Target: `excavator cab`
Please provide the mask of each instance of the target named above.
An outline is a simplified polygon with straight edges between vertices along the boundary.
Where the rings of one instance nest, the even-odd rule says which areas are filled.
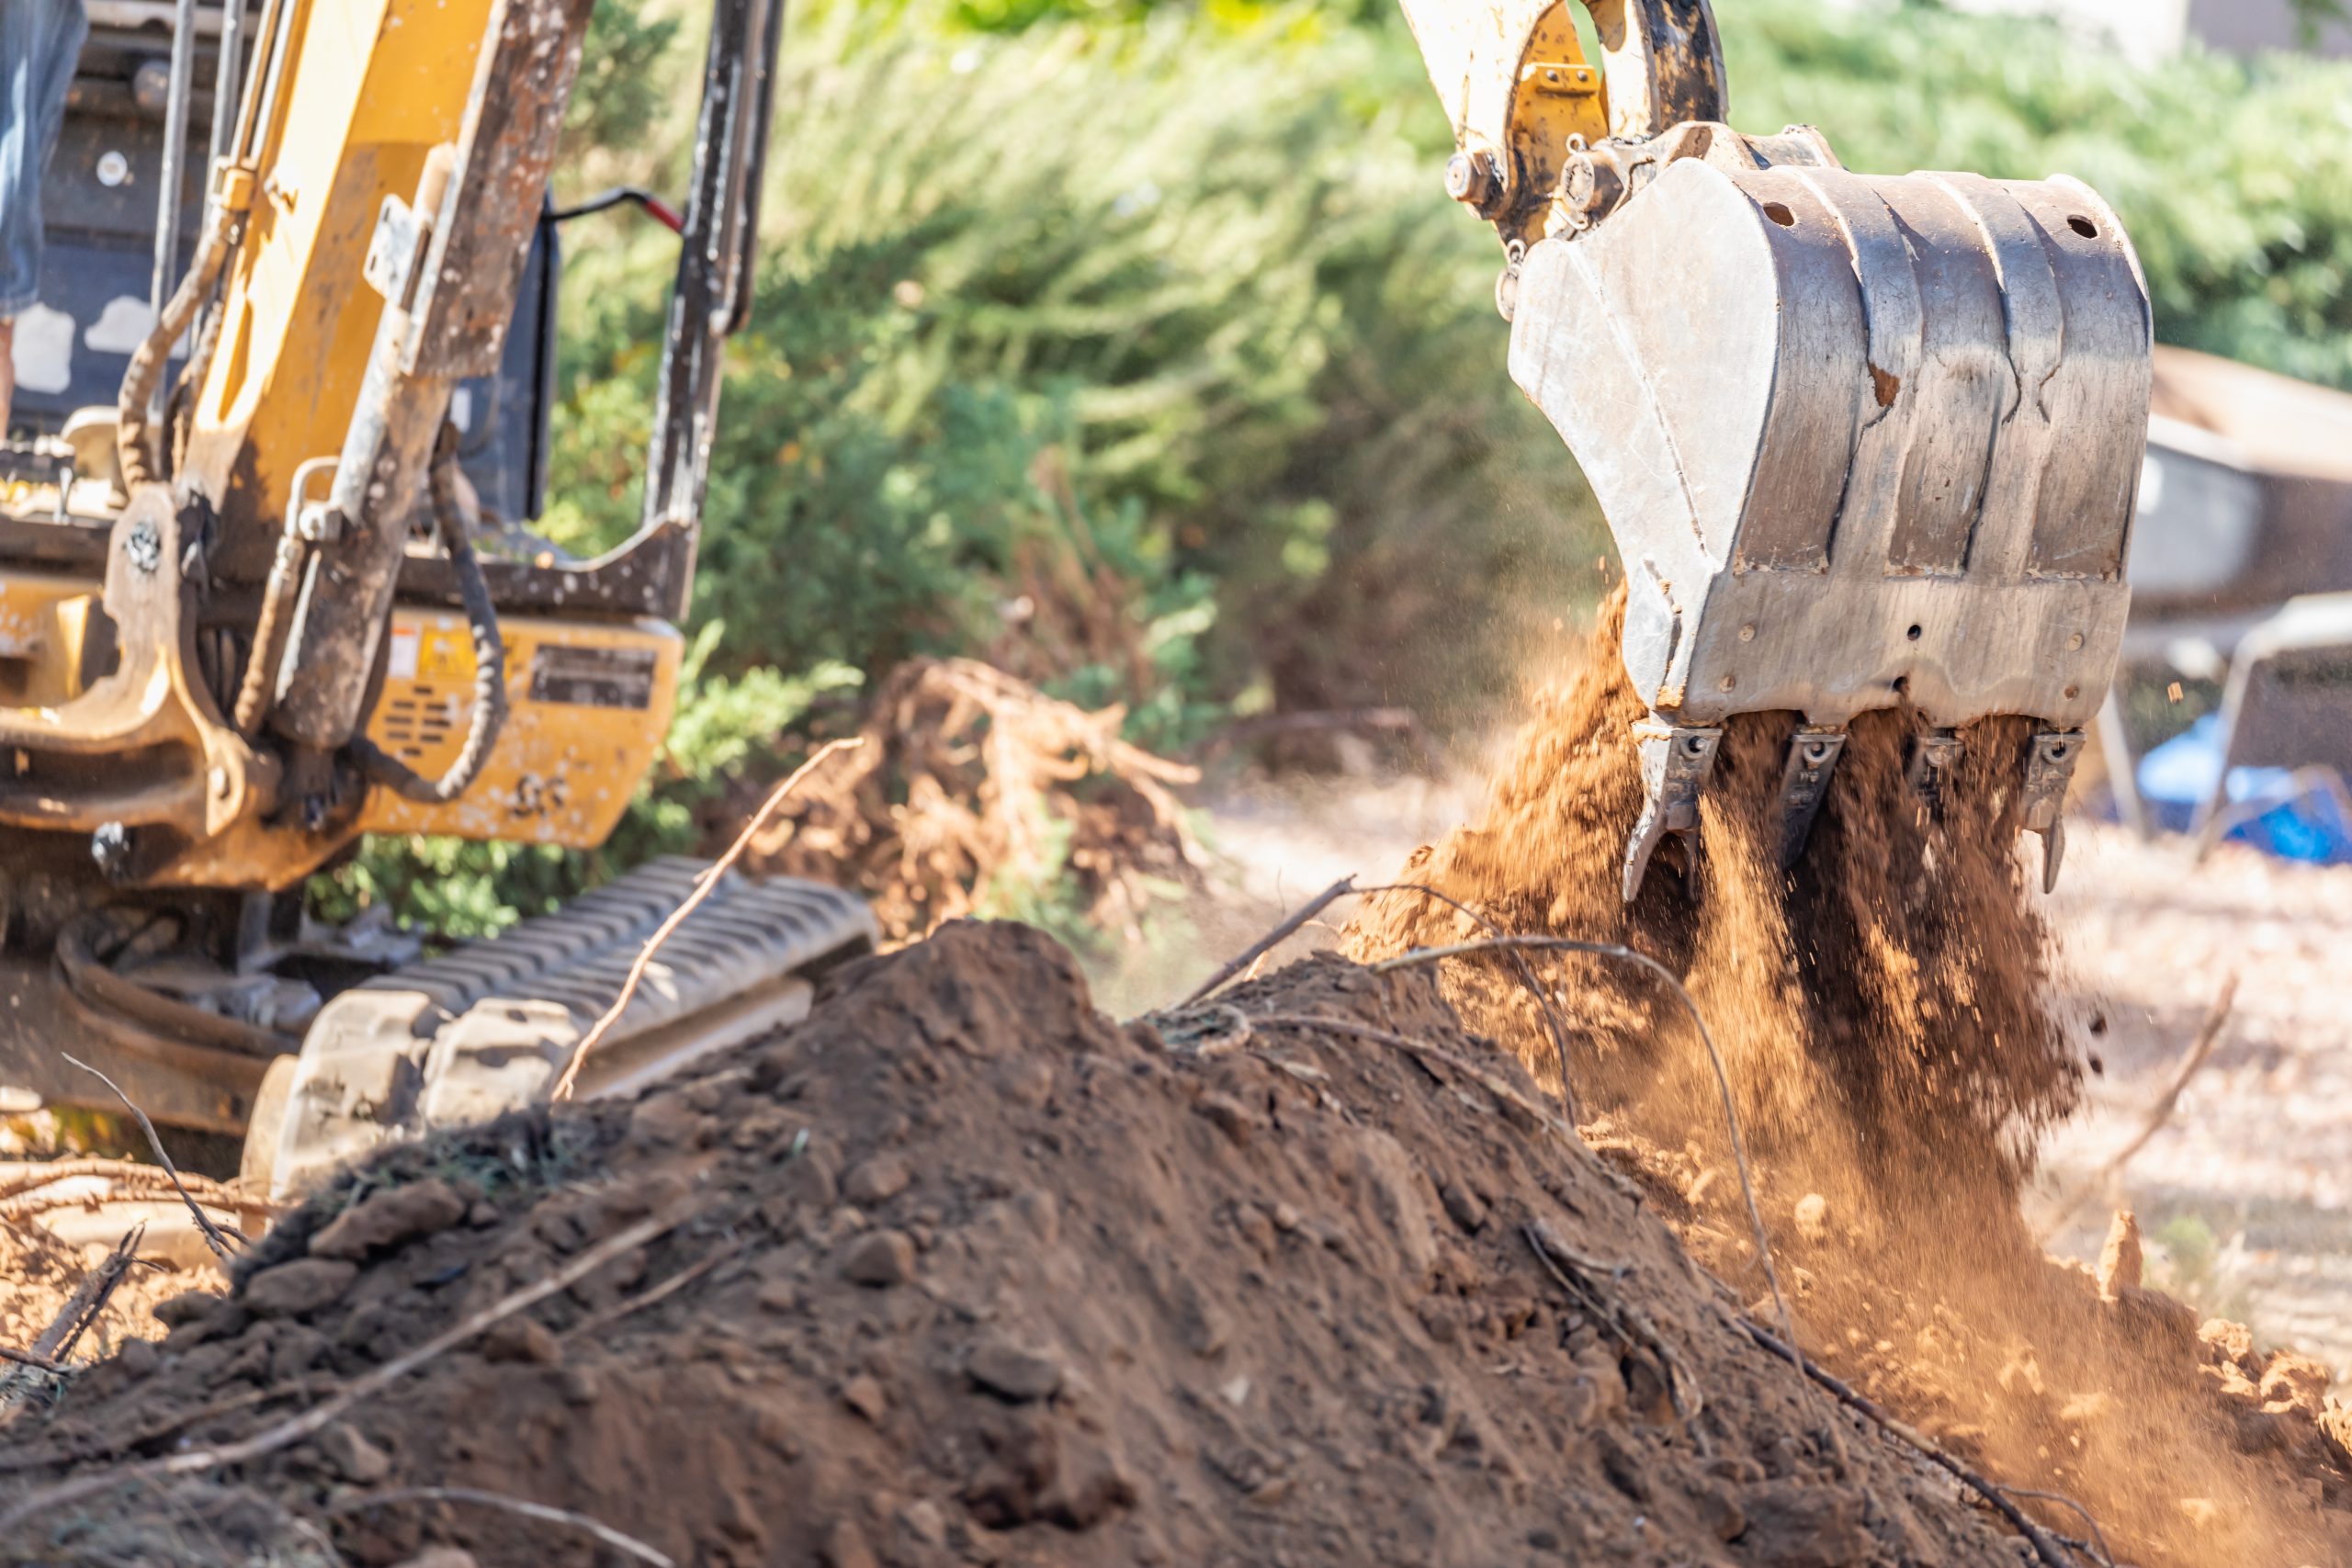
[[[1623,857],[1623,895],[1633,900],[1661,843],[1696,854],[1699,807],[1726,721],[1748,712],[1798,715],[1781,793],[1782,854],[1799,854],[1857,715],[1907,705],[1925,721],[1909,766],[1912,786],[1931,807],[1973,722],[1999,714],[2030,717],[2035,732],[2014,767],[2028,829],[2043,836],[2045,887],[2060,867],[2064,791],[2117,666],[2129,596],[2123,570],[2147,435],[2152,329],[2145,283],[2123,225],[2098,194],[2070,177],[2000,182],[1968,174],[1856,175],[1810,126],[1754,137],[1731,128],[1720,41],[1707,0],[1584,0],[1602,58],[1586,60],[1570,0],[1404,0],[1457,140],[1447,190],[1498,231],[1507,262],[1498,296],[1510,322],[1510,373],[1577,457],[1616,538],[1629,586],[1622,658],[1648,714],[1637,730],[1647,800]]]

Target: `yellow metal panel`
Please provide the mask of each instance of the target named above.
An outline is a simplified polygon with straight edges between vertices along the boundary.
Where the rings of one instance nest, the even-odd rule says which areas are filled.
[[[219,501],[231,525],[229,574],[243,579],[259,575],[297,464],[340,451],[382,301],[362,279],[363,263],[385,196],[412,197],[429,149],[458,139],[493,0],[295,0],[284,92],[274,124],[264,128],[259,166],[264,175],[228,285],[223,338],[205,380],[189,461],[199,487]]]
[[[53,707],[71,700],[83,690],[83,649],[92,613],[97,603],[99,584],[85,579],[39,572],[11,571],[0,579],[0,705],[17,707]]]
[[[435,834],[594,848],[609,835],[661,747],[673,714],[684,641],[673,627],[654,619],[623,623],[511,617],[501,624],[506,649],[509,716],[481,775],[465,795],[446,807],[424,807],[378,789],[363,809],[359,828],[367,832]],[[444,773],[461,748],[471,712],[475,661],[463,616],[401,606],[392,621],[387,678],[367,729],[374,742],[429,778]]]

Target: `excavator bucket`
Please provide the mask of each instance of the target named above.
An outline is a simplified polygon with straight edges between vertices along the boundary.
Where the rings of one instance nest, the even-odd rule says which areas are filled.
[[[1699,805],[1726,720],[1754,711],[1799,715],[1780,803],[1785,858],[1799,852],[1856,715],[1908,703],[1924,719],[1909,777],[1929,807],[1960,754],[1959,728],[1995,714],[2030,716],[2036,731],[2018,767],[2027,827],[2043,837],[2046,887],[2063,854],[2059,812],[2084,736],[2111,682],[2129,603],[2123,570],[2145,446],[2153,336],[2144,282],[2122,224],[2094,191],[2072,178],[2001,182],[1964,174],[1854,175],[1809,128],[1751,139],[1721,123],[1720,64],[1703,0],[1625,0],[1591,6],[1611,51],[1642,65],[1638,104],[1656,106],[1658,80],[1712,85],[1682,95],[1708,118],[1659,126],[1600,107],[1612,134],[1569,139],[1552,168],[1525,155],[1532,85],[1584,68],[1560,60],[1566,6],[1409,6],[1440,89],[1498,62],[1520,90],[1498,122],[1458,118],[1450,190],[1496,221],[1507,243],[1511,374],[1577,457],[1612,529],[1629,581],[1623,660],[1649,716],[1637,729],[1647,799],[1624,856],[1623,894],[1630,901],[1663,840],[1695,838]],[[1466,32],[1483,52],[1439,57],[1430,11],[1476,13],[1493,25]],[[1510,25],[1534,53],[1511,59]],[[1705,56],[1670,66],[1676,48]]]

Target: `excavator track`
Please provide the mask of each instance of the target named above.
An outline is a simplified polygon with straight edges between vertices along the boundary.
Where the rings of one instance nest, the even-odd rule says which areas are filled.
[[[507,932],[363,983],[330,1000],[306,1035],[301,1052],[275,1064],[258,1096],[243,1168],[248,1188],[292,1199],[374,1147],[544,1101],[581,1039],[618,997],[630,966],[660,924],[685,900],[708,863],[675,856],[650,863],[548,915],[526,921]],[[583,1098],[628,1093],[704,1055],[807,1015],[818,974],[873,948],[878,931],[862,901],[839,889],[788,878],[753,879],[730,872],[659,950],[628,1008],[584,1067],[576,1090]]]

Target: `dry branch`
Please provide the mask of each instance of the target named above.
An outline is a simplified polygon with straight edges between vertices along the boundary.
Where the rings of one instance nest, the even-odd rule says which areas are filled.
[[[1089,711],[1046,694],[1014,676],[977,660],[914,659],[899,666],[876,694],[861,733],[870,744],[853,763],[815,781],[751,847],[750,863],[767,871],[842,880],[864,892],[888,942],[917,940],[949,919],[986,914],[1009,892],[1055,881],[1057,897],[1074,897],[1097,929],[1132,933],[1163,880],[1195,881],[1205,861],[1174,787],[1197,782],[1197,770],[1156,756],[1122,739],[1123,707]]]
[[[674,1560],[648,1543],[622,1532],[588,1515],[473,1488],[445,1486],[417,1486],[389,1490],[339,1500],[329,1506],[332,1513],[345,1513],[413,1500],[460,1503],[494,1507],[529,1518],[580,1529],[616,1551],[660,1568],[676,1568]]]
[[[170,1179],[172,1186],[187,1207],[206,1242],[218,1258],[227,1263],[234,1255],[223,1233],[191,1195],[165,1150],[149,1117],[108,1075],[68,1054],[59,1053],[66,1062],[99,1078],[137,1120],[158,1163]]]
[[[1536,1004],[1553,1044],[1559,1076],[1562,1115],[1573,1125],[1581,1120],[1571,1083],[1566,1030],[1552,999],[1521,949],[1502,949],[1520,980]],[[1388,884],[1358,889],[1363,895],[1409,892],[1443,902],[1481,927],[1491,937],[1509,935],[1488,916],[1459,899],[1423,884]]]
[[[865,745],[863,736],[827,741],[771,793],[724,854],[698,874],[691,892],[652,934],[631,964],[618,995],[582,1040],[551,1092],[552,1100],[569,1100],[585,1060],[619,1021],[639,987],[654,955],[701,904],[745,852],[753,838],[804,780],[834,754]]]
[[[1704,1406],[1703,1394],[1683,1359],[1646,1317],[1628,1303],[1611,1301],[1596,1281],[1596,1277],[1614,1278],[1624,1270],[1583,1257],[1567,1246],[1547,1222],[1538,1221],[1522,1227],[1522,1234],[1540,1262],[1573,1298],[1584,1299],[1622,1343],[1645,1349],[1658,1362],[1666,1375],[1669,1397],[1678,1418],[1689,1425]]]
[[[67,1359],[90,1323],[95,1322],[130,1269],[146,1228],[143,1223],[129,1230],[114,1250],[84,1278],[63,1307],[31,1347],[34,1353],[62,1362]]]
[[[1742,1332],[1767,1352],[1787,1359],[1806,1376],[1843,1404],[1916,1451],[1979,1495],[2006,1518],[2032,1547],[2043,1568],[2073,1568],[2053,1539],[2012,1502],[1999,1486],[1981,1475],[1807,1357],[1795,1345],[1781,1342],[1763,1327],[1746,1317],[1725,1312],[1724,1321]]]
[[[164,1185],[164,1178],[155,1167],[127,1159],[78,1157],[48,1162],[10,1162],[0,1165],[0,1203],[66,1180],[95,1178],[132,1184]],[[212,1207],[229,1209],[241,1203],[259,1206],[256,1200],[240,1199],[222,1183],[203,1176],[182,1173],[182,1180]]]
[[[0,1515],[0,1539],[5,1539],[35,1516],[130,1482],[196,1474],[264,1457],[316,1434],[364,1400],[512,1316],[567,1289],[616,1258],[674,1229],[692,1216],[695,1207],[688,1202],[642,1220],[594,1245],[544,1279],[511,1293],[418,1346],[357,1379],[321,1404],[235,1442],[90,1472],[22,1496]]]
[[[1268,931],[1249,948],[1226,964],[1185,998],[1179,1009],[1197,1005],[1249,969],[1255,961],[1277,947],[1332,903],[1356,891],[1352,874],[1339,880]]]

